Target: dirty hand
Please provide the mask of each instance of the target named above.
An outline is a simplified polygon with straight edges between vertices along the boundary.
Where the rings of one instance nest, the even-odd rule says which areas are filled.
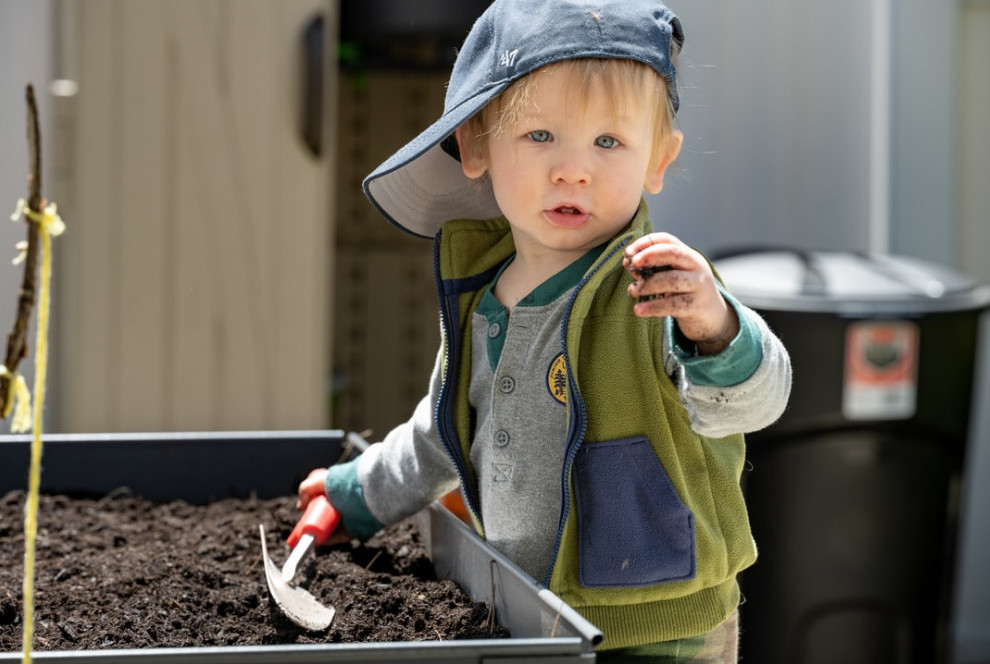
[[[298,498],[296,506],[298,510],[305,510],[307,506],[314,497],[325,494],[325,485],[327,472],[327,468],[318,468],[311,471],[298,487]],[[347,542],[353,539],[349,532],[340,524],[324,543],[329,545]]]
[[[311,471],[306,478],[300,484],[298,488],[298,498],[296,507],[301,510],[305,510],[310,501],[315,497],[325,493],[325,484],[327,472],[327,468],[318,468]]]
[[[625,251],[624,266],[635,280],[628,288],[629,295],[636,300],[633,311],[639,317],[673,316],[683,335],[696,343],[701,355],[714,355],[724,350],[739,331],[739,323],[735,313],[719,292],[714,275],[708,262],[701,254],[669,233],[652,233],[636,240]]]

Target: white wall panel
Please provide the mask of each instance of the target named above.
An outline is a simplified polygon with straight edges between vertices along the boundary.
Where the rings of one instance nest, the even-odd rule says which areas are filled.
[[[658,229],[668,230],[706,251],[765,244],[822,249],[865,249],[869,243],[871,93],[870,46],[874,30],[869,4],[854,0],[820,4],[774,0],[740,3],[671,1],[671,7],[682,17],[686,40],[680,64],[682,106],[677,118],[686,138],[678,165],[683,174],[668,176],[663,193],[651,198],[651,215]]]

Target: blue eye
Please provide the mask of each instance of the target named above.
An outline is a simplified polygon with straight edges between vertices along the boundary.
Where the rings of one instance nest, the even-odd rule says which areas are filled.
[[[527,136],[530,140],[540,143],[549,142],[552,138],[550,132],[543,130],[536,130],[528,133]]]
[[[599,136],[595,141],[595,145],[599,147],[607,149],[611,149],[618,146],[619,142],[614,137],[608,136]]]

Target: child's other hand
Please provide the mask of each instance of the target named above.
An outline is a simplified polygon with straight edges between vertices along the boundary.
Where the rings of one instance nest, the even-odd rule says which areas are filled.
[[[327,472],[327,468],[319,468],[311,471],[307,477],[300,484],[298,488],[298,498],[296,507],[301,510],[305,510],[310,501],[315,497],[325,493],[325,485]]]
[[[697,344],[699,352],[704,355],[714,355],[725,349],[739,331],[739,324],[734,310],[724,299],[718,289],[714,275],[706,259],[699,253],[668,233],[653,233],[636,240],[625,251],[624,266],[635,280],[628,288],[629,295],[636,300],[633,310],[637,316],[646,317],[673,316],[682,334]]]
[[[325,494],[325,485],[327,472],[327,468],[319,468],[311,471],[307,477],[300,484],[298,488],[298,498],[296,506],[298,510],[305,510],[307,506],[314,497]],[[347,542],[352,539],[352,535],[340,524],[328,538],[324,544],[331,545]]]

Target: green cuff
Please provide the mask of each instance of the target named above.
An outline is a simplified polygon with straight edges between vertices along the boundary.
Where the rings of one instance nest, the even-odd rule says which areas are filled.
[[[358,458],[343,464],[328,467],[325,485],[325,491],[330,501],[341,515],[343,525],[352,536],[365,541],[385,526],[370,511],[366,504],[357,471]]]
[[[726,348],[718,354],[710,356],[700,356],[696,354],[694,344],[681,333],[672,317],[666,319],[668,342],[679,362],[684,366],[686,376],[691,383],[700,386],[728,387],[740,384],[752,376],[762,361],[762,339],[760,330],[757,326],[742,309],[738,301],[725,291],[721,291],[726,300],[736,312],[740,327],[739,332]]]

